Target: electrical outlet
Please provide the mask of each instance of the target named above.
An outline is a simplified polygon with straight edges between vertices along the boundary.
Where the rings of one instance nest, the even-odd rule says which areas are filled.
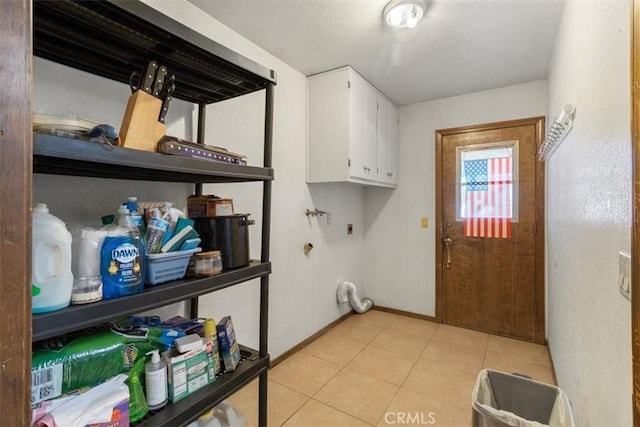
[[[421,217],[421,227],[424,228],[428,228],[429,226],[429,218],[425,216]]]
[[[331,225],[332,223],[332,214],[328,212],[327,213],[327,225]]]
[[[631,299],[631,258],[629,254],[620,250],[619,255],[619,267],[618,288],[623,297],[630,301]]]
[[[353,224],[347,224],[347,233],[348,235],[352,235],[353,233]]]

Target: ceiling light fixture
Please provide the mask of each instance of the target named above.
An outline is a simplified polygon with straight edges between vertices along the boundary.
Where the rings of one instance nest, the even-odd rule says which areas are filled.
[[[415,28],[420,20],[423,16],[425,9],[425,4],[423,0],[392,0],[384,7],[383,15],[387,24],[392,27],[401,28]]]

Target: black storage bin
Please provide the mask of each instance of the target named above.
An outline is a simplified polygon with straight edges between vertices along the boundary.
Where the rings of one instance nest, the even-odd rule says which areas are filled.
[[[256,222],[248,219],[249,214],[233,214],[235,215],[210,217],[192,218],[194,222],[194,228],[199,234],[202,241],[201,246],[205,252],[216,250],[220,251],[224,270],[243,267],[249,265],[249,225],[253,225]]]

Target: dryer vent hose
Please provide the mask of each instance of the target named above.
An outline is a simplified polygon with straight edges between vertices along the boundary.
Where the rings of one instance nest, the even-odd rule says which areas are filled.
[[[338,303],[350,303],[353,308],[356,312],[361,314],[366,312],[373,307],[374,304],[372,300],[368,298],[360,299],[357,294],[355,284],[346,281],[338,285],[337,292],[337,299]]]

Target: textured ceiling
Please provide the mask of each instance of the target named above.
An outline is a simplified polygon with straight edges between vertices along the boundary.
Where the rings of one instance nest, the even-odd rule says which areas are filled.
[[[398,105],[403,105],[484,90],[546,78],[564,4],[562,0],[439,0],[428,2],[424,18],[414,30],[390,29],[383,24],[382,11],[387,2],[376,0],[188,0],[232,29],[304,74],[309,75],[350,64],[373,85]]]

